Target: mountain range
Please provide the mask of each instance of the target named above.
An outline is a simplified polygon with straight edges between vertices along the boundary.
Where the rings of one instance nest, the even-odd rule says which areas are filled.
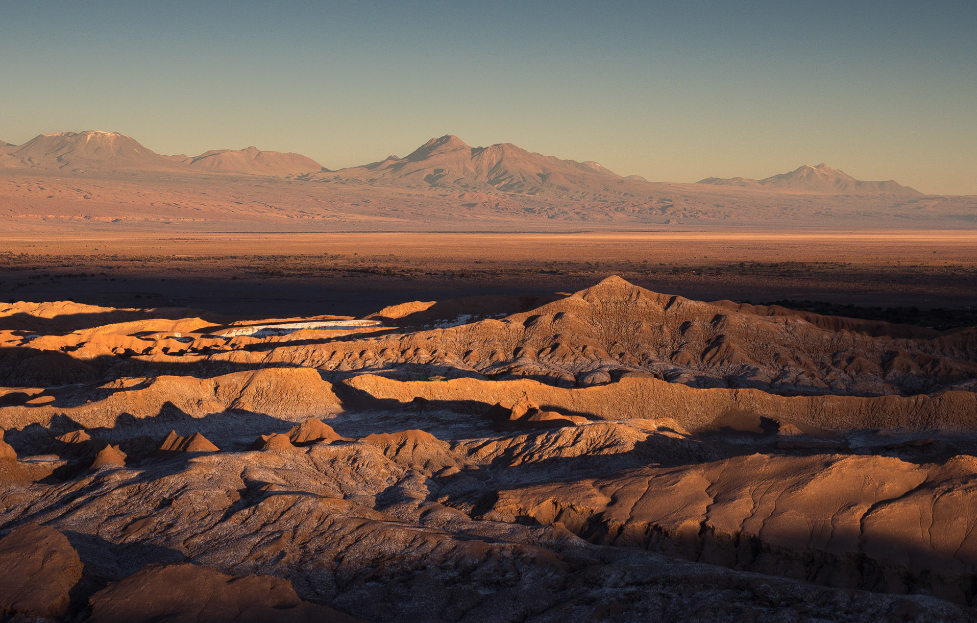
[[[124,134],[96,131],[43,134],[19,146],[0,141],[0,168],[46,170],[80,174],[115,171],[196,172],[294,177],[323,182],[358,183],[416,188],[531,195],[545,194],[583,199],[598,197],[622,199],[647,196],[655,186],[640,176],[623,177],[592,161],[578,162],[530,152],[509,142],[485,147],[472,147],[452,134],[430,140],[405,157],[389,156],[383,160],[332,172],[310,158],[299,154],[260,150],[256,148],[211,150],[197,156],[157,154]],[[804,165],[792,171],[759,180],[738,177],[726,179],[712,177],[701,180],[699,184],[747,189],[835,195],[892,195],[921,196],[918,191],[891,181],[862,181],[822,163],[816,166]]]
[[[768,189],[829,194],[885,194],[918,196],[922,194],[914,189],[901,185],[894,181],[861,181],[841,171],[822,163],[816,166],[804,165],[790,172],[776,175],[759,180],[737,177],[725,179],[713,177],[700,180],[699,184],[708,184],[722,186],[733,186],[751,189]]]
[[[155,153],[128,136],[118,133],[94,131],[76,133],[67,132],[40,135],[20,146],[7,146],[0,158],[0,168],[24,168],[79,173],[111,171],[203,171],[207,172],[285,176],[298,175],[321,171],[323,167],[311,159],[298,154],[259,150],[255,147],[238,150],[211,150],[193,158],[185,155],[166,156]]]
[[[404,158],[390,156],[380,162],[317,175],[316,179],[356,179],[371,183],[386,183],[404,186],[457,188],[467,190],[489,190],[532,195],[547,191],[560,193],[622,191],[633,181],[622,177],[594,162],[578,162],[530,152],[510,143],[497,144],[487,147],[471,147],[454,135],[447,135],[432,139]]]

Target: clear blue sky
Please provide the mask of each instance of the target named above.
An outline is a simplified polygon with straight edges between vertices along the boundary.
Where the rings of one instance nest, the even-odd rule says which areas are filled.
[[[823,161],[864,180],[893,179],[930,193],[977,193],[977,1],[647,2],[101,2],[0,0],[0,139],[19,144],[39,133],[96,129],[124,132],[157,152],[197,154],[212,148],[258,148],[304,153],[332,169],[408,153],[431,137],[452,132],[474,146],[508,141],[534,151],[579,160],[596,160],[620,174],[639,174],[656,181],[694,181],[707,176],[763,177]]]

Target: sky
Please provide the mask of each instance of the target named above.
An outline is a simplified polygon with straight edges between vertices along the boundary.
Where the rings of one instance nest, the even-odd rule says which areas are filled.
[[[595,160],[621,175],[637,174],[653,181],[692,182],[709,176],[762,178],[821,161],[863,180],[894,180],[932,194],[977,194],[977,3],[973,0],[805,2],[780,1],[398,2],[112,2],[0,0],[0,139],[18,145],[43,132],[102,130],[126,133],[157,153],[197,155],[211,149],[247,147],[302,153],[332,169],[374,162],[390,154],[403,156],[433,137],[453,133],[474,147],[509,141],[531,151],[576,160]]]

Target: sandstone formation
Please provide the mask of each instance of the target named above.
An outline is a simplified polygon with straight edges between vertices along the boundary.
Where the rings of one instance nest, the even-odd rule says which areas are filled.
[[[176,623],[289,622],[355,623],[360,620],[337,612],[330,608],[300,600],[287,580],[268,576],[230,576],[199,565],[184,564],[168,566],[151,566],[110,585],[91,597],[92,613],[86,621],[90,623],[135,623],[165,620]]]
[[[485,413],[485,417],[492,421],[497,430],[504,431],[523,429],[544,428],[556,428],[587,423],[587,418],[577,416],[563,415],[554,411],[543,410],[524,394],[513,406],[507,406],[497,403]]]
[[[291,429],[287,435],[291,443],[298,445],[320,442],[345,441],[350,440],[337,434],[333,428],[319,419],[313,418],[309,418]]]
[[[2,428],[0,431],[0,483],[5,485],[23,483],[29,482],[31,479],[29,475],[18,462],[18,458],[16,452],[9,444],[4,441]]]
[[[270,434],[261,436],[252,444],[252,448],[257,450],[268,451],[286,452],[294,449],[288,435],[277,433]]]
[[[69,606],[69,592],[82,577],[82,564],[77,553],[62,534],[51,527],[28,523],[16,528],[0,540],[0,616],[5,620],[14,615],[19,615],[19,620],[46,619],[55,619],[65,614]]]
[[[973,328],[946,332],[730,303],[706,303],[650,292],[613,277],[578,293],[548,299],[501,318],[491,311],[455,322],[457,309],[424,303],[382,312],[383,326],[305,327],[298,331],[226,335],[231,324],[165,312],[136,320],[124,310],[101,310],[113,323],[83,323],[69,304],[0,307],[2,349],[8,361],[0,390],[0,531],[36,522],[70,537],[84,566],[85,579],[44,581],[59,595],[71,589],[71,609],[46,616],[90,620],[263,620],[270,615],[298,620],[459,621],[729,620],[950,621],[971,619],[977,596],[976,488],[977,338]],[[264,320],[260,326],[302,322],[302,318]]]
[[[105,445],[102,449],[98,451],[92,464],[92,468],[96,469],[118,467],[125,467],[126,454],[120,450],[117,446],[111,445]]]
[[[171,431],[163,441],[159,448],[160,452],[216,452],[220,450],[197,431],[188,437],[178,436],[175,431]]]

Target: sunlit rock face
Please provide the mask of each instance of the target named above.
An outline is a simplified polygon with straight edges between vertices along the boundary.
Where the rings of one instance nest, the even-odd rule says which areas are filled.
[[[574,294],[555,297],[530,310],[502,314],[421,302],[383,309],[367,319],[328,317],[231,321],[151,309],[118,309],[59,303],[0,305],[0,570],[32,582],[0,587],[1,614],[64,620],[265,620],[404,621],[783,620],[785,616],[840,621],[966,621],[976,598],[977,547],[968,518],[977,512],[974,416],[977,411],[977,336],[972,328],[946,332],[725,302],[708,303],[652,292],[613,277]],[[450,139],[430,149],[462,150]]]

